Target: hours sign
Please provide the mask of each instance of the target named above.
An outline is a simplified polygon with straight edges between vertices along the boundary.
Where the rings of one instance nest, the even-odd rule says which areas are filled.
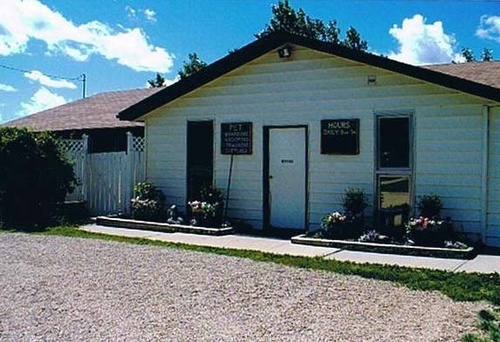
[[[321,120],[321,154],[354,155],[359,154],[359,119],[339,119],[335,120]]]

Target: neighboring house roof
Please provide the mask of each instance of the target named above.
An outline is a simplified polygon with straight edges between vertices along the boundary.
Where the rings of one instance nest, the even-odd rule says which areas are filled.
[[[441,64],[424,66],[424,68],[450,75],[464,79],[467,79],[482,84],[500,89],[500,61],[492,61],[488,62],[481,62],[459,63]]]
[[[146,89],[140,89],[108,92],[96,94],[83,99],[78,100],[53,108],[49,109],[18,119],[5,123],[0,126],[15,127],[26,127],[38,131],[61,131],[91,129],[132,127],[143,126],[143,123],[133,122],[125,122],[117,119],[117,113],[121,110],[161,90],[161,88],[150,88]]]
[[[185,78],[142,100],[121,111],[118,115],[120,120],[135,120],[163,105],[168,103],[265,54],[286,44],[298,45],[315,50],[366,64],[453,89],[495,101],[500,101],[500,88],[498,81],[492,84],[463,75],[459,73],[455,74],[453,66],[448,71],[414,66],[395,61],[384,57],[317,40],[282,32],[275,32],[261,39],[256,40],[240,49],[213,63],[189,77]]]

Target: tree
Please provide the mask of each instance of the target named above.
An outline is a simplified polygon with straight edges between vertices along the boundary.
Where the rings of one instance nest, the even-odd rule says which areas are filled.
[[[482,61],[493,61],[493,51],[491,49],[485,48],[484,48],[482,53],[481,55]]]
[[[63,203],[67,193],[73,190],[76,181],[71,163],[62,155],[57,146],[57,141],[50,133],[37,133],[22,129],[6,127],[0,127],[0,222],[12,226],[22,226],[26,228],[45,225],[49,224],[55,213],[58,204]]]
[[[183,62],[183,67],[178,73],[178,74],[182,80],[183,79],[193,74],[206,67],[207,65],[208,64],[201,60],[200,59],[196,53],[190,53],[188,56],[189,60]]]
[[[355,50],[366,51],[368,47],[367,43],[366,41],[361,39],[360,35],[355,28],[351,27],[350,26],[346,33],[346,37],[342,43],[346,46],[350,48]]]
[[[319,19],[315,19],[308,16],[302,8],[295,10],[291,7],[288,0],[279,0],[278,4],[272,6],[272,11],[273,15],[269,22],[266,26],[264,30],[259,33],[255,34],[256,39],[260,39],[276,31],[284,31],[309,38],[342,45],[357,50],[366,51],[368,47],[367,41],[363,40],[355,28],[351,27],[347,30],[345,39],[341,40],[340,35],[340,31],[335,20],[332,20],[327,23]]]
[[[466,62],[474,62],[475,60],[475,58],[473,52],[470,48],[462,48],[461,53],[463,57],[464,57]]]
[[[466,62],[475,62],[476,60],[473,51],[469,48],[462,48],[461,53],[461,54],[464,58]],[[481,61],[485,62],[489,61],[493,61],[493,53],[492,49],[484,48],[481,54]]]
[[[163,87],[165,84],[165,79],[161,74],[157,72],[155,78],[148,80],[149,87],[152,88],[156,88]]]

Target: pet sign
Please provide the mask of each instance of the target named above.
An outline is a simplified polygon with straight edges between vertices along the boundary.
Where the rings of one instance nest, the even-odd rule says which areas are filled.
[[[252,154],[252,122],[242,122],[240,123],[221,123],[221,154],[232,155],[247,155]]]

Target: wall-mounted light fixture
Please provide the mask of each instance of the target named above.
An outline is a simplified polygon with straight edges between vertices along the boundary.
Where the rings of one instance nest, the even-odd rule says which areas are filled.
[[[376,85],[377,83],[377,79],[376,75],[368,75],[367,78],[367,85]]]
[[[291,51],[292,51],[290,46],[289,45],[285,45],[285,46],[277,50],[280,59],[281,58],[287,58],[291,56]]]

